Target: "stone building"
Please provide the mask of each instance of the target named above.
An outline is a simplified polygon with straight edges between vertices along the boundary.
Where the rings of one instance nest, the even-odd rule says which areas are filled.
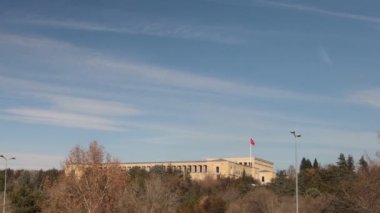
[[[207,177],[215,178],[222,177],[228,177],[237,178],[242,176],[244,172],[248,175],[250,175],[264,184],[270,182],[275,175],[273,165],[273,163],[259,158],[252,158],[252,165],[249,157],[238,157],[234,158],[229,158],[209,159],[202,161],[178,161],[156,162],[135,162],[121,163],[120,166],[122,168],[128,170],[134,167],[137,167],[148,171],[155,166],[159,166],[169,171],[169,169],[189,173],[192,179],[197,180],[201,180]]]
[[[201,180],[207,177],[215,178],[224,177],[238,178],[242,176],[244,172],[258,180],[263,184],[270,182],[275,176],[274,170],[272,162],[257,158],[252,157],[252,163],[250,157],[237,157],[235,158],[229,158],[209,159],[202,161],[177,161],[155,162],[131,162],[121,163],[115,166],[121,169],[128,171],[129,169],[137,167],[149,171],[154,167],[160,167],[166,170],[174,170],[188,173],[193,180]],[[73,172],[80,177],[86,165],[68,165],[65,169],[66,174]],[[102,164],[102,168],[108,164]]]

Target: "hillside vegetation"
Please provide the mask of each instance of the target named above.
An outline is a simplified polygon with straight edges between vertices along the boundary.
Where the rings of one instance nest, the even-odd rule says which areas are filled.
[[[189,176],[175,171],[166,171],[159,167],[155,167],[148,172],[135,167],[128,171],[121,170],[117,165],[117,161],[104,152],[104,148],[96,142],[92,142],[88,148],[74,147],[65,161],[66,165],[78,164],[87,165],[82,175],[79,177],[73,173],[67,174],[60,170],[35,171],[19,170],[8,170],[7,212],[21,213],[44,212],[75,212],[98,213],[116,212],[139,213],[157,212],[210,213],[226,212],[233,213],[255,212],[264,213],[282,213],[295,211],[295,173],[292,167],[287,170],[278,171],[275,179],[269,185],[260,185],[251,176],[244,176],[238,179],[222,178],[218,180],[208,179],[201,181],[192,181]],[[380,168],[376,160],[362,158],[355,162],[352,156],[340,154],[336,162],[321,167],[316,158],[313,163],[308,159],[303,158],[301,162],[299,176],[300,212],[341,212],[370,213],[380,212]],[[3,192],[4,171],[0,172],[0,188]],[[105,163],[109,166],[101,166]]]

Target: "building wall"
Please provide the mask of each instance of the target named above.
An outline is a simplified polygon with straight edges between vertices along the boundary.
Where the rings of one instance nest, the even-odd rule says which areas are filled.
[[[252,157],[252,160],[248,157],[236,157],[232,158],[222,158],[224,159],[238,164],[241,165],[252,168],[249,173],[247,169],[246,171],[247,174],[249,174],[256,179],[260,180],[260,182],[265,183],[267,183],[271,181],[275,176],[274,168],[274,164],[272,162],[257,158]]]
[[[185,161],[163,162],[149,162],[121,163],[117,166],[122,169],[127,170],[136,167],[150,171],[154,167],[159,166],[167,171],[170,170],[180,171],[189,174],[193,180],[201,180],[207,177],[215,178],[222,177],[240,178],[244,172],[248,175],[250,175],[264,184],[270,182],[274,178],[273,163],[265,160],[252,158],[252,167],[250,163],[250,158],[225,158],[223,159],[211,159],[204,161]],[[73,170],[77,176],[81,176],[83,168],[85,168],[85,165],[71,165],[65,168],[66,175]]]
[[[153,167],[158,166],[162,167],[166,170],[170,170],[169,169],[183,172],[188,173],[189,173],[193,180],[194,179],[203,179],[207,176],[216,177],[217,175],[216,170],[216,166],[218,166],[220,171],[222,164],[219,163],[215,164],[205,161],[185,161],[183,162],[156,162],[126,163],[122,163],[120,166],[125,168],[126,170],[130,169],[134,167],[138,167],[145,170],[150,171]]]
[[[237,178],[242,176],[244,172],[248,175],[250,175],[256,179],[260,180],[263,183],[267,183],[271,181],[275,174],[273,170],[273,163],[257,158],[252,158],[252,167],[250,163],[250,158],[232,158],[214,159],[210,159],[206,161],[194,161],[172,162],[158,162],[124,163],[120,165],[127,170],[134,167],[138,167],[149,171],[152,167],[157,166],[161,166],[166,169],[171,168],[171,169],[189,173],[192,178],[197,180],[206,178],[207,177],[217,178],[218,177],[232,177]]]

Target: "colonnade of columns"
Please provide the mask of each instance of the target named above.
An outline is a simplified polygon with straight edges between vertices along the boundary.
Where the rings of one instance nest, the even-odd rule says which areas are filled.
[[[166,165],[168,166],[162,165],[156,165],[154,166],[162,167],[164,170],[169,171],[169,170],[176,171],[180,171],[190,173],[207,173],[208,168],[207,165]],[[145,166],[141,165],[137,166],[137,164],[136,167],[137,167],[150,171],[153,166]],[[127,169],[130,169],[135,166],[129,166],[128,165]]]

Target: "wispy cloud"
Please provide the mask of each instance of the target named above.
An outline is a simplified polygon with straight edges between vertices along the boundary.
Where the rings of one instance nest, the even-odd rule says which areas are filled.
[[[4,77],[0,76],[0,88],[10,94],[13,98],[30,100],[33,104],[32,106],[7,108],[0,111],[0,119],[12,120],[20,122],[33,123],[68,127],[112,131],[125,131],[126,127],[118,119],[142,114],[143,112],[132,105],[123,103],[117,101],[103,100],[99,98],[95,99],[77,96],[67,95],[62,95],[70,92],[70,88],[50,85],[33,81]],[[38,104],[37,108],[34,104]]]
[[[33,123],[49,125],[63,126],[67,127],[76,128],[91,129],[109,131],[125,131],[121,124],[113,120],[108,119],[103,117],[99,117],[80,114],[70,113],[52,110],[46,110],[38,108],[13,108],[4,110],[5,114],[0,117],[3,119],[12,120],[20,122]]]
[[[104,115],[117,116],[123,116],[138,115],[142,113],[142,112],[133,106],[124,104],[119,102],[113,101],[96,100],[87,98],[82,98],[70,96],[54,95],[45,95],[47,96],[42,95],[41,98],[47,98],[53,104],[53,108],[65,111],[74,112],[78,112],[82,114]]]
[[[35,93],[68,93],[72,90],[68,87],[63,86],[48,84],[49,83],[44,83],[32,80],[17,78],[8,77],[0,75],[0,88],[4,91],[14,94],[15,93],[19,93],[17,94],[23,93],[23,94],[32,92]],[[29,95],[31,94],[27,94],[25,95]]]
[[[46,50],[40,54],[50,55],[54,51],[55,59],[55,65],[61,63],[62,67],[71,66],[75,66],[76,71],[65,70],[64,72],[59,73],[61,79],[83,81],[74,77],[78,75],[78,69],[84,75],[100,84],[111,84],[118,87],[126,87],[126,82],[141,82],[137,87],[142,87],[157,86],[161,88],[180,88],[189,91],[218,94],[247,96],[260,98],[273,99],[291,99],[309,101],[334,101],[334,99],[330,98],[270,87],[250,85],[241,82],[237,82],[214,77],[195,74],[180,70],[175,70],[143,63],[133,62],[126,60],[122,60],[106,55],[102,55],[93,51],[79,48],[69,43],[46,39],[43,37],[31,37],[16,35],[9,35],[1,37],[4,42],[11,42],[15,45],[34,50],[36,44]],[[57,86],[42,85],[38,82],[19,79],[8,78],[0,76],[0,81],[5,83],[10,87],[17,85],[27,90],[32,89],[46,89],[48,86],[50,91],[61,91],[70,92],[71,88]],[[61,52],[57,52],[57,47],[64,47]],[[49,73],[44,73],[45,79]],[[34,42],[27,42],[30,38]],[[23,43],[28,43],[28,46],[24,46]],[[103,76],[99,80],[98,76]],[[44,44],[42,47],[38,44]],[[38,72],[34,74],[38,75]]]
[[[119,131],[125,130],[127,122],[129,127],[134,125],[125,120],[121,121],[115,117],[138,116],[148,109],[155,110],[146,103],[151,103],[152,96],[160,96],[168,93],[175,100],[171,106],[169,100],[162,100],[169,103],[162,103],[163,107],[182,111],[174,106],[184,94],[193,93],[191,97],[208,94],[212,97],[223,97],[228,98],[233,97],[263,99],[272,101],[297,100],[308,102],[337,102],[333,98],[307,94],[301,92],[254,85],[241,82],[197,74],[184,71],[125,60],[117,59],[111,56],[99,54],[89,50],[67,45],[62,52],[56,53],[55,48],[55,41],[43,47],[42,56],[53,53],[58,57],[54,67],[63,67],[72,61],[77,64],[75,69],[63,69],[60,73],[60,82],[55,82],[56,76],[43,73],[42,80],[37,80],[32,76],[28,76],[24,79],[12,77],[0,76],[0,89],[9,95],[27,100],[35,105],[22,104],[4,108],[2,118],[24,122],[57,125],[76,128]],[[127,102],[130,96],[136,101],[144,100],[146,105],[135,107],[136,102]],[[116,93],[123,97],[116,101],[109,97]],[[134,97],[139,95],[149,89],[149,97]],[[39,43],[45,43],[43,38],[34,38]],[[81,73],[86,79],[78,78],[78,69]],[[134,126],[133,128],[142,129],[146,122],[140,126]],[[19,40],[24,40],[23,36],[13,36]],[[21,46],[27,49],[35,49],[31,46]],[[97,88],[107,88],[106,92]],[[80,63],[76,58],[81,58]],[[38,75],[38,70],[33,74]],[[173,90],[178,93],[173,95]],[[76,82],[75,86],[69,86]],[[19,45],[17,41],[15,45]]]
[[[319,56],[322,62],[323,63],[328,66],[330,70],[332,70],[333,64],[333,63],[328,52],[327,51],[324,47],[320,47],[319,50]]]
[[[32,48],[60,48],[58,49],[67,48],[73,50],[75,47],[69,43],[52,39],[46,38],[42,38],[30,36],[26,36],[14,34],[4,33],[0,33],[0,44],[4,44],[7,45],[11,44],[19,46],[27,47]]]
[[[371,106],[376,108],[380,108],[380,88],[372,88],[374,89],[370,89],[359,91],[355,93],[348,98],[350,102],[351,101],[357,103]]]
[[[94,58],[96,57],[90,59],[87,63],[95,68],[102,68],[102,70],[112,70],[115,75],[121,78],[128,76],[133,76],[138,79],[149,83],[155,85],[174,87],[196,91],[207,92],[217,94],[247,96],[274,100],[277,99],[291,99],[309,101],[334,101],[332,98],[324,97],[308,94],[304,94],[292,91],[273,88],[256,86],[238,82],[212,77],[194,74],[178,70],[173,70],[165,68],[143,64],[124,62],[112,59],[102,58]]]
[[[322,9],[321,8],[303,5],[297,4],[291,4],[279,2],[263,0],[252,0],[255,2],[262,4],[262,5],[275,7],[293,10],[301,11],[306,12],[319,13],[319,14],[331,16],[346,19],[371,23],[380,24],[380,17],[374,17],[355,14],[350,13],[340,12]]]
[[[156,21],[146,22],[125,23],[120,26],[113,26],[109,24],[99,23],[93,23],[81,21],[63,20],[49,20],[30,19],[26,20],[16,20],[19,22],[42,26],[66,29],[77,30],[100,32],[117,33],[123,34],[142,35],[177,38],[184,39],[207,41],[230,44],[236,44],[244,42],[242,38],[230,32],[235,30],[229,30],[223,27],[207,26],[203,26],[199,25],[197,26],[185,24],[178,24],[167,22],[160,22]]]
[[[139,90],[146,90],[150,88],[155,91],[164,91],[182,93],[192,92],[197,93],[203,96],[207,94],[220,96],[223,95],[260,98],[270,100],[298,100],[310,102],[338,102],[335,99],[328,97],[302,93],[302,92],[280,89],[274,87],[258,86],[241,82],[203,75],[141,63],[132,62],[127,59],[117,59],[108,55],[103,55],[86,49],[82,49],[68,43],[47,39],[43,37],[31,37],[15,35],[10,35],[5,38],[17,38],[15,41],[33,39],[34,43],[50,44],[44,46],[44,50],[43,55],[50,55],[54,52],[56,56],[55,67],[65,67],[73,64],[77,67],[62,70],[59,74],[61,81],[69,81],[71,86],[73,81],[77,82],[75,88],[59,85],[65,85],[53,83],[56,76],[49,73],[43,73],[43,79],[53,79],[52,83],[13,78],[0,76],[0,87],[10,92],[19,90],[24,91],[34,91],[40,93],[55,93],[55,103],[66,109],[68,108],[67,104],[63,107],[63,103],[74,103],[78,101],[64,100],[63,94],[71,94],[74,88],[78,97],[83,98],[82,96],[88,94],[100,93],[101,91],[93,88],[101,85],[106,88],[119,89],[119,92],[125,92],[131,88]],[[100,105],[97,109],[92,108],[92,110],[103,110],[101,105],[92,103],[87,100],[81,100],[86,102],[86,107],[91,105],[95,106]],[[114,112],[121,112],[121,107],[129,107],[127,106],[117,106],[113,103],[107,105],[119,108]],[[56,52],[56,45],[66,47],[62,52]],[[78,77],[78,71],[82,76],[86,76],[86,85],[82,84],[85,80]],[[34,46],[23,46],[24,48],[33,50]],[[80,106],[70,108],[84,109]],[[38,70],[33,74],[38,76]],[[57,95],[62,95],[58,100]],[[18,41],[13,45],[19,45]],[[111,94],[103,94],[106,96]]]

